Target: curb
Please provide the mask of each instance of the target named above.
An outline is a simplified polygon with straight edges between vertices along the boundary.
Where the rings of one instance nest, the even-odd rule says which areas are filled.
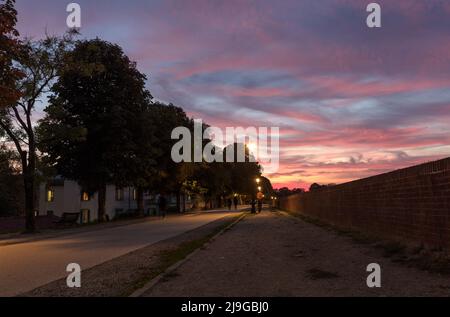
[[[195,255],[203,248],[210,244],[218,237],[231,228],[243,219],[248,214],[242,213],[239,217],[215,235],[204,244],[181,260],[172,265],[163,272],[151,280],[147,283],[141,288],[135,291],[127,297],[140,297],[152,288],[164,278],[164,276],[174,271],[186,262]]]

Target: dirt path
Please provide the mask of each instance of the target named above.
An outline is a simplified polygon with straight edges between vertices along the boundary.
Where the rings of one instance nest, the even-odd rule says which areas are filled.
[[[396,263],[382,256],[380,251],[371,246],[357,244],[350,239],[282,213],[265,212],[255,216],[250,215],[193,257],[146,293],[144,296],[325,296],[450,296],[450,277],[425,272]],[[366,268],[369,263],[378,263],[382,269],[382,287],[378,289],[369,289],[366,284],[367,273]]]

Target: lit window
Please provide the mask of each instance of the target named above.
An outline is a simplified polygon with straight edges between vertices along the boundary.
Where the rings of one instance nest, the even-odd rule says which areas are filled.
[[[137,198],[137,190],[135,189],[133,189],[133,194],[132,192],[133,197],[133,201],[134,199],[136,202]]]
[[[83,192],[81,196],[81,200],[84,201],[88,201],[90,200],[90,196],[89,193],[85,192]]]
[[[124,192],[122,188],[116,188],[115,197],[116,195],[116,201],[122,201],[124,198]]]
[[[47,202],[53,202],[54,200],[54,190],[50,189],[48,189],[47,192],[46,198]]]

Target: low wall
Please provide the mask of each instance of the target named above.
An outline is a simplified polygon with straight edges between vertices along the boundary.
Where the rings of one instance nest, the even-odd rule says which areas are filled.
[[[294,195],[280,199],[280,208],[290,211],[297,212],[339,227],[363,232],[376,235],[385,238],[400,240],[409,244],[421,244],[427,247],[435,248],[450,249],[450,158],[445,159],[416,166],[315,191]]]

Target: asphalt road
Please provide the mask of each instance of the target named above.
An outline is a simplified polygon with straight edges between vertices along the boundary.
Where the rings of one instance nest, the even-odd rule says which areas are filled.
[[[217,212],[209,212],[198,214],[173,217],[169,217],[164,220],[155,220],[122,226],[73,234],[37,241],[11,245],[0,246],[0,296],[14,296],[48,283],[67,276],[66,268],[69,263],[78,263],[83,270],[146,246],[196,228],[226,216],[229,212],[221,211]]]

